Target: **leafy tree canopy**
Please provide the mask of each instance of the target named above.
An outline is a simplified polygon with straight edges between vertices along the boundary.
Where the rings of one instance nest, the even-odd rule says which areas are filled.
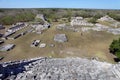
[[[111,53],[115,55],[120,59],[120,38],[117,40],[113,40],[113,42],[111,44],[109,49]]]

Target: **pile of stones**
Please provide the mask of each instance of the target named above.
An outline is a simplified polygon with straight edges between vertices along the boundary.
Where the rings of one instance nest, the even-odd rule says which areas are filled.
[[[48,58],[44,57],[46,58],[38,58],[29,60],[25,60],[14,62],[9,62],[1,63],[0,66],[0,79],[3,80],[3,79],[8,80],[120,80],[120,64],[112,64],[105,62],[100,62],[96,60],[91,60],[79,58]]]
[[[104,16],[97,20],[104,21],[113,21],[115,20],[107,15]]]
[[[63,24],[59,24],[58,26],[57,24],[57,29],[62,30],[64,30],[75,31],[75,27],[74,27],[70,25]]]
[[[56,34],[54,37],[54,41],[62,43],[68,41],[66,35],[64,34]]]
[[[74,25],[83,26],[93,26],[94,24],[88,22],[87,20],[83,19],[83,17],[72,17],[71,20],[71,26],[76,26]]]
[[[111,33],[115,35],[119,35],[120,33],[120,28],[113,28],[100,24],[97,23],[97,25],[96,23],[94,27],[81,27],[81,31],[85,32],[90,30],[97,31],[105,31],[109,33]]]
[[[105,15],[107,16],[104,16],[97,20],[100,21],[105,22],[109,22],[109,25],[115,27],[119,27],[120,26],[120,22],[117,21],[110,17],[111,16]]]

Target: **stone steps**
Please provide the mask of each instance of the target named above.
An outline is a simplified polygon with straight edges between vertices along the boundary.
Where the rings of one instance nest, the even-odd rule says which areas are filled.
[[[36,59],[30,60],[28,60],[29,63],[26,65],[18,66],[18,67],[16,66],[17,69],[22,68],[23,70],[22,72],[15,74],[15,76],[12,75],[8,77],[1,77],[1,79],[5,79],[20,80],[114,80],[120,80],[120,68],[119,70],[120,64],[116,64],[114,65],[109,63],[96,61],[97,60],[91,60],[79,58],[40,58],[40,60],[38,57],[36,61]],[[23,61],[26,62],[28,62],[27,61]],[[12,65],[14,65],[13,62]]]

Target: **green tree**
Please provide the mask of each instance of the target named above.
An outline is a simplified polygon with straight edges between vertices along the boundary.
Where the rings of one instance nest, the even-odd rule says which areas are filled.
[[[111,53],[115,55],[120,59],[120,38],[117,40],[113,40],[113,42],[111,44],[109,49]]]

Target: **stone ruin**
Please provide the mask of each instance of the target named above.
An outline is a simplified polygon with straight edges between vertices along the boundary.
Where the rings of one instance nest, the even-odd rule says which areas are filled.
[[[43,30],[45,30],[49,28],[50,28],[50,24],[48,23],[46,23],[42,25],[43,24],[39,24],[35,23],[37,24],[33,24],[29,25],[34,29],[34,33],[35,32],[38,34],[42,34]]]
[[[75,31],[75,28],[73,26],[64,24],[58,24],[57,27],[57,29],[62,30],[66,30]]]
[[[73,26],[69,26],[65,24],[61,24],[57,25],[57,29],[60,30],[64,30],[76,32],[81,32],[79,31],[86,32],[91,30],[96,31],[105,31],[109,33],[111,33],[115,35],[119,35],[120,33],[120,28],[115,27],[114,29],[114,27],[110,27],[105,25],[99,24],[101,23],[98,23],[94,24],[94,26],[90,27],[85,26],[87,27],[82,26],[80,27]],[[118,22],[118,24],[119,24],[119,23]]]
[[[46,58],[37,58],[28,60],[24,60],[12,62],[11,61],[9,62],[0,63],[0,79],[3,80],[120,80],[120,63],[116,64],[106,63],[108,62],[102,62],[95,60],[91,60],[79,58],[48,58],[44,57]]]
[[[93,24],[88,22],[84,19],[82,18],[84,17],[72,17],[71,20],[71,26],[77,26],[75,25],[80,26],[93,26]]]
[[[37,14],[35,18],[36,19],[40,18],[41,19],[44,21],[46,21],[45,16],[42,14]]]
[[[67,40],[67,38],[65,34],[56,34],[54,37],[54,41],[62,43],[62,42],[66,42]]]
[[[33,24],[29,25],[34,28],[34,32],[38,33],[36,34],[40,34],[44,31],[43,30],[50,28],[50,23],[48,23],[44,15],[42,14],[37,14],[35,18],[36,19],[42,19],[43,21],[43,23],[37,22],[33,22]]]
[[[46,43],[42,43],[38,46],[41,48],[45,48],[46,47]]]
[[[115,21],[115,20],[107,15],[104,16],[97,20],[104,21]]]
[[[105,22],[103,21],[111,22],[109,24],[111,25],[109,26],[118,27],[120,26],[120,22],[117,21],[107,15],[105,16],[104,16],[97,20],[100,21]]]
[[[0,47],[0,51],[7,51],[11,50],[16,46],[13,44],[8,44],[4,45]]]
[[[119,35],[120,33],[120,28],[112,28],[108,26],[103,25],[98,23],[96,23],[94,27],[81,27],[81,31],[85,32],[90,30],[97,31],[105,31],[109,33],[111,33],[115,35]]]

